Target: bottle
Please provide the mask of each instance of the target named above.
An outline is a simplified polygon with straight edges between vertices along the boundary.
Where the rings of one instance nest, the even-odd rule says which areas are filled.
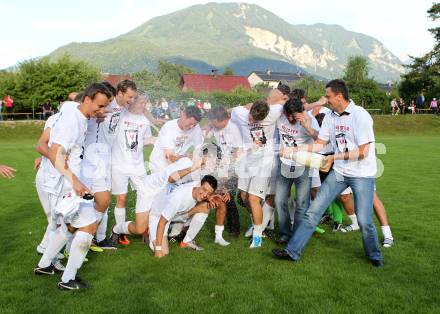
[[[293,160],[300,164],[311,168],[315,168],[317,169],[321,168],[324,163],[324,160],[325,156],[320,154],[302,151],[298,151],[300,152],[295,152],[291,153],[289,157]]]

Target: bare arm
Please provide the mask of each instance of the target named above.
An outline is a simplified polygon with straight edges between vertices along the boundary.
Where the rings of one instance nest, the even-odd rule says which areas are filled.
[[[49,154],[49,146],[48,146],[50,135],[51,130],[50,128],[46,128],[41,135],[39,139],[35,148],[37,152],[41,154],[43,156],[49,158],[48,156]]]
[[[164,124],[165,122],[165,120],[161,119],[156,119],[148,110],[144,110],[144,114],[147,119],[152,123],[157,126],[160,126]]]
[[[157,227],[155,250],[155,256],[160,258],[164,256],[161,246],[162,246],[162,241],[164,237],[165,227],[168,222],[165,217],[161,216]]]
[[[325,105],[326,103],[327,105],[327,98],[325,96],[321,96],[321,98],[317,101],[310,104],[306,103],[304,105],[304,110],[307,111],[311,110],[316,107]]]

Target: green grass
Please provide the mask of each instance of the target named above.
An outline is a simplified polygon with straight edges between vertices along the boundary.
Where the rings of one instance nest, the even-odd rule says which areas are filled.
[[[214,224],[212,216],[197,239],[206,251],[192,253],[172,245],[170,256],[160,260],[155,259],[137,237],[129,247],[115,252],[89,253],[89,260],[80,271],[80,276],[92,284],[91,290],[72,293],[61,292],[56,287],[57,277],[36,277],[31,273],[39,258],[35,250],[44,232],[45,218],[37,198],[34,186],[33,158],[37,156],[33,149],[39,128],[22,131],[20,126],[11,132],[0,126],[0,161],[18,169],[15,180],[0,179],[1,202],[0,211],[0,313],[58,312],[69,313],[109,312],[116,313],[292,313],[299,312],[324,313],[389,313],[393,312],[412,313],[439,313],[440,292],[439,177],[440,138],[427,130],[427,135],[387,134],[385,127],[377,140],[387,146],[387,154],[380,156],[385,166],[385,173],[377,182],[378,192],[386,206],[396,243],[395,247],[383,251],[386,265],[383,269],[375,269],[369,265],[364,257],[359,233],[334,234],[327,228],[326,234],[314,236],[307,247],[300,263],[295,264],[273,259],[270,252],[275,245],[265,240],[262,250],[250,250],[246,240],[240,238],[224,249],[212,242]],[[249,216],[241,211],[241,222],[244,229],[249,222]],[[128,207],[133,208],[133,196]]]

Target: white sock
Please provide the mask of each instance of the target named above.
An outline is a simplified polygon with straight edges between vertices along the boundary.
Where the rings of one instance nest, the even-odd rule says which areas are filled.
[[[72,242],[71,251],[65,270],[61,279],[65,283],[71,280],[75,279],[77,271],[81,266],[86,256],[91,244],[93,237],[92,235],[86,232],[81,231],[77,231]]]
[[[352,227],[354,227],[359,228],[359,227],[356,214],[352,214],[354,215],[348,215],[349,219],[350,217]]]
[[[44,268],[50,266],[53,260],[56,259],[56,256],[64,246],[68,240],[68,236],[69,232],[67,231],[67,227],[64,225],[58,228],[55,232],[51,233],[47,248],[46,249],[38,264],[38,267],[42,267]]]
[[[65,252],[69,254],[70,252],[70,250],[73,239],[74,234],[68,233],[68,238],[65,249]]]
[[[254,225],[253,232],[253,236],[262,237],[262,233],[264,229],[263,226],[264,225]]]
[[[98,225],[96,236],[96,240],[99,242],[104,241],[102,240],[106,239],[107,226],[108,220],[108,208],[103,215],[101,220]]]
[[[263,205],[262,209],[263,213],[263,219],[262,226],[263,230],[266,228],[273,215],[273,214],[275,210],[276,209],[269,205],[265,202]]]
[[[223,239],[223,234],[222,236],[224,229],[224,225],[215,225],[215,238],[218,239]]]
[[[116,225],[114,226],[113,231],[118,234],[130,234],[128,227],[128,225],[132,222],[130,221],[126,222],[124,222]]]
[[[48,246],[50,235],[54,232],[53,227],[50,223],[47,227],[45,233],[42,240],[39,245],[41,248],[46,249],[47,245]]]
[[[192,217],[190,225],[185,237],[182,241],[186,243],[190,242],[195,239],[195,238],[203,226],[209,214],[205,213],[197,213]]]
[[[114,211],[115,221],[116,224],[120,224],[124,222],[125,222],[126,216],[126,209],[124,208],[119,208],[115,207]]]
[[[386,238],[393,239],[393,238],[390,226],[381,226],[382,233],[385,239]]]
[[[179,235],[183,229],[184,225],[184,223],[178,222],[171,224],[171,230],[169,234],[169,237],[174,237]]]

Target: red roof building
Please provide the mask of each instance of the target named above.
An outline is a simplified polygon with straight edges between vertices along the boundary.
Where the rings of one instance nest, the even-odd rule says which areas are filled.
[[[182,91],[186,91],[190,90],[196,92],[208,92],[221,91],[230,92],[239,87],[249,90],[252,89],[246,76],[219,75],[215,74],[183,74],[181,80]]]
[[[103,73],[102,75],[102,79],[109,82],[110,84],[116,88],[117,85],[120,81],[125,80],[133,80],[133,79],[130,74],[113,74]]]

